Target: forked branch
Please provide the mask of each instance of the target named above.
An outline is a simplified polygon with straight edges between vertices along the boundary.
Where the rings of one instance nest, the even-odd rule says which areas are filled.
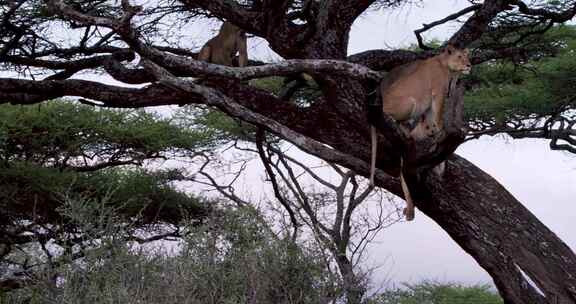
[[[469,13],[477,10],[483,6],[481,4],[477,4],[466,8],[456,13],[450,15],[444,18],[434,22],[427,24],[423,24],[422,28],[418,29],[414,31],[417,39],[418,45],[422,50],[432,50],[433,48],[426,46],[423,41],[422,33],[447,22],[458,19],[460,17]]]

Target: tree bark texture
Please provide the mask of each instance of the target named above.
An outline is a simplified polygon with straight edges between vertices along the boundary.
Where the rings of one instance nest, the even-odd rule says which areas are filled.
[[[576,257],[571,249],[564,243],[491,176],[461,157],[454,155],[450,159],[446,174],[441,181],[437,176],[431,175],[423,181],[430,192],[430,200],[415,202],[419,209],[435,221],[467,252],[491,275],[498,289],[507,303],[560,303],[564,304],[576,303]],[[528,282],[527,276],[535,285]]]

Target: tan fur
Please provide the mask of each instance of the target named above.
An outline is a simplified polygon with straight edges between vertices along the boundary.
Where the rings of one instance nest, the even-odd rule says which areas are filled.
[[[383,111],[391,116],[399,123],[410,122],[417,125],[412,129],[400,124],[400,128],[416,140],[437,136],[442,131],[444,99],[449,88],[450,81],[459,75],[469,73],[471,66],[468,56],[468,51],[457,49],[449,44],[442,53],[433,57],[401,66],[391,71],[387,78],[380,85],[381,94],[383,102]],[[401,170],[400,177],[407,206],[404,212],[407,220],[412,220],[414,216],[414,205],[402,172],[403,161],[401,158]],[[377,135],[375,127],[371,127],[371,134],[372,150],[370,184],[374,185],[374,180],[377,146]],[[442,163],[439,170],[445,167]]]
[[[246,66],[248,61],[247,54],[247,46],[246,35],[239,27],[229,22],[224,22],[220,29],[218,35],[209,40],[203,47],[199,53],[198,60],[206,61],[207,62],[229,66],[233,66],[233,60],[237,53],[239,53],[239,66],[242,67]]]

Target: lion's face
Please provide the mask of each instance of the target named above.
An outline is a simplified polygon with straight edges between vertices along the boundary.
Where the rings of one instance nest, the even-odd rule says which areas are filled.
[[[468,49],[458,49],[450,45],[445,49],[445,58],[448,68],[453,72],[465,74],[469,74],[471,70],[471,64],[469,58]]]

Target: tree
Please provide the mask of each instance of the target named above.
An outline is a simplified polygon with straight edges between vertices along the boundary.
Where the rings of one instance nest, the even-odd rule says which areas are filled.
[[[211,147],[214,139],[203,132],[194,132],[180,127],[174,122],[143,111],[98,109],[83,105],[54,101],[35,107],[4,105],[0,106],[0,237],[0,290],[22,287],[35,278],[40,270],[48,269],[52,271],[81,258],[94,249],[110,227],[122,227],[122,232],[115,235],[126,242],[146,243],[161,239],[181,237],[181,222],[200,224],[211,214],[214,206],[207,199],[185,193],[175,188],[173,182],[179,180],[181,173],[176,170],[138,168],[139,164],[169,157],[191,157]],[[104,210],[113,210],[114,219],[97,225],[85,224],[93,218],[112,216]]]
[[[244,127],[218,112],[201,110],[185,110],[168,119],[142,111],[98,109],[85,105],[54,101],[37,107],[1,105],[0,148],[2,159],[0,177],[1,219],[0,304],[3,290],[9,291],[8,303],[42,298],[46,301],[85,301],[89,298],[105,297],[80,277],[88,276],[104,285],[114,299],[125,295],[117,294],[125,280],[137,279],[128,273],[138,267],[153,269],[144,280],[152,284],[156,276],[169,276],[164,259],[172,263],[173,258],[144,250],[134,256],[131,248],[146,244],[157,245],[156,241],[173,241],[185,252],[192,246],[194,251],[175,259],[201,264],[194,271],[192,284],[205,283],[205,288],[195,288],[194,301],[208,298],[216,302],[231,298],[243,299],[249,294],[252,302],[276,302],[285,297],[297,302],[314,303],[348,297],[350,303],[359,303],[365,294],[367,280],[356,266],[368,242],[385,225],[396,221],[381,209],[374,221],[367,213],[358,220],[354,212],[371,194],[372,188],[361,189],[354,173],[333,168],[343,179],[336,185],[321,178],[310,169],[279,150],[279,140],[273,137],[265,138],[262,131]],[[278,230],[252,208],[252,204],[236,195],[231,187],[218,185],[206,166],[216,161],[208,150],[231,139],[256,142],[257,150],[251,151],[261,156],[274,183],[278,198],[291,213],[290,223]],[[189,181],[211,185],[225,197],[221,201],[188,194],[175,189],[174,182]],[[291,163],[295,164],[330,190],[317,193],[307,191],[300,181],[303,176]],[[159,160],[179,161],[193,167],[197,156],[202,156],[197,170],[161,170]],[[310,277],[290,291],[291,281],[301,279],[290,276],[308,267],[320,274],[301,274]],[[228,276],[239,281],[228,281],[233,285],[211,296],[208,290]],[[296,236],[307,232],[299,222],[304,222],[316,238],[304,240]],[[119,280],[111,279],[110,272],[120,271]],[[94,272],[103,259],[107,262],[103,270]],[[300,265],[301,254],[313,260]],[[70,290],[86,289],[79,295],[72,295]],[[141,301],[138,290],[131,301]],[[223,255],[220,249],[230,247],[230,251]],[[275,279],[263,279],[262,275],[271,275]],[[335,207],[337,216],[328,216]],[[225,204],[226,198],[237,205]],[[305,244],[312,247],[312,251],[303,248]],[[275,155],[281,162],[271,161]],[[204,176],[205,183],[195,176]],[[149,291],[160,296],[161,291]],[[259,252],[266,247],[265,255]]]
[[[348,304],[360,303],[367,298],[367,291],[370,280],[368,271],[361,266],[366,249],[376,235],[385,228],[399,221],[399,210],[392,204],[383,204],[384,199],[392,202],[389,195],[380,191],[373,191],[374,187],[362,182],[357,174],[333,164],[319,164],[311,159],[302,163],[289,153],[294,147],[274,136],[269,135],[261,128],[256,129],[234,122],[221,113],[213,111],[195,111],[185,110],[181,115],[196,117],[195,122],[210,130],[221,132],[222,137],[231,139],[233,143],[223,150],[241,151],[242,156],[223,162],[229,168],[223,171],[219,162],[213,167],[213,159],[207,158],[197,171],[184,179],[200,184],[206,185],[240,207],[250,207],[253,203],[234,192],[235,183],[245,171],[246,162],[256,154],[263,166],[266,176],[272,187],[273,196],[279,204],[269,203],[268,214],[273,215],[270,226],[281,234],[290,235],[291,240],[296,243],[315,244],[320,249],[328,267],[340,281],[342,292],[334,295],[334,299],[345,298]],[[225,171],[230,171],[230,183],[221,184],[214,175],[221,175]],[[235,163],[240,163],[237,169],[233,168]]]
[[[346,171],[334,165],[330,166],[336,178],[334,183],[320,176],[315,170],[293,158],[266,141],[264,130],[259,129],[256,134],[256,142],[258,153],[273,187],[275,196],[287,212],[290,223],[294,230],[293,239],[295,239],[302,226],[308,227],[313,237],[328,253],[337,268],[341,278],[347,303],[354,304],[362,302],[366,295],[367,280],[361,268],[357,266],[361,260],[366,247],[376,234],[386,227],[398,221],[393,212],[387,212],[383,207],[382,196],[378,199],[374,198],[373,186],[367,186],[359,183],[357,174],[350,170]],[[303,181],[304,177],[309,177],[322,187],[321,190],[306,190]],[[360,216],[359,207],[366,204],[367,200],[373,200],[379,208],[367,208],[364,213]]]
[[[80,263],[63,263],[53,268],[46,268],[35,273],[35,283],[6,294],[0,288],[0,303],[110,303],[291,303],[327,303],[340,293],[338,280],[330,272],[322,254],[314,245],[305,247],[292,241],[289,237],[283,238],[271,230],[261,214],[250,208],[233,209],[220,207],[221,215],[207,218],[200,226],[189,222],[180,224],[186,235],[180,239],[180,249],[173,252],[149,250],[125,241],[126,226],[119,226],[116,218],[118,214],[114,209],[107,206],[93,206],[92,202],[72,201],[62,211],[63,217],[93,232],[98,232],[100,242],[97,247],[87,250]],[[52,283],[55,276],[59,284]],[[72,258],[67,253],[62,258]]]
[[[30,78],[0,78],[0,100],[17,104],[32,104],[63,96],[78,96],[81,102],[96,106],[130,108],[164,105],[204,104],[215,108],[230,116],[262,128],[292,143],[308,153],[366,176],[368,172],[369,136],[365,107],[367,96],[381,76],[380,72],[408,62],[433,55],[437,51],[420,40],[419,51],[395,50],[371,50],[349,56],[346,52],[351,25],[360,15],[372,7],[391,8],[408,2],[403,0],[367,1],[333,0],[323,1],[264,1],[184,0],[177,2],[160,2],[154,7],[133,6],[125,0],[119,6],[106,2],[76,1],[72,3],[52,1],[18,1],[3,5],[2,34],[4,43],[0,52],[0,58],[8,70],[20,71]],[[437,145],[413,142],[402,136],[395,124],[384,116],[380,117],[378,127],[384,138],[380,139],[377,185],[401,196],[398,179],[399,155],[406,155],[407,178],[414,193],[417,207],[433,219],[492,276],[506,303],[573,303],[576,299],[576,257],[572,251],[494,179],[466,160],[452,153],[466,138],[461,106],[466,84],[462,83],[453,91],[445,112],[445,135]],[[570,0],[526,2],[515,0],[472,1],[470,7],[424,26],[417,34],[444,23],[469,15],[449,41],[456,46],[474,48],[473,64],[493,64],[495,60],[508,60],[520,65],[533,58],[545,58],[564,48],[565,44],[540,38],[556,24],[567,22],[576,15],[576,3]],[[281,62],[238,69],[218,66],[195,61],[195,54],[172,43],[163,24],[182,23],[196,16],[216,17],[233,22],[251,34],[266,39],[272,49],[286,60]],[[322,93],[309,103],[292,102],[242,80],[274,76],[289,76],[304,72],[311,75]],[[117,86],[71,78],[76,72],[102,70],[123,84],[143,84],[138,87]],[[77,32],[77,38],[64,42],[53,32],[55,23]],[[430,168],[445,160],[448,164],[447,174],[442,178],[430,173]],[[126,63],[134,58],[136,54],[140,55],[142,67],[129,67]],[[570,101],[562,110],[569,110],[574,104]],[[200,77],[203,81],[193,81],[188,77]],[[555,131],[556,125],[549,124],[549,130]]]

